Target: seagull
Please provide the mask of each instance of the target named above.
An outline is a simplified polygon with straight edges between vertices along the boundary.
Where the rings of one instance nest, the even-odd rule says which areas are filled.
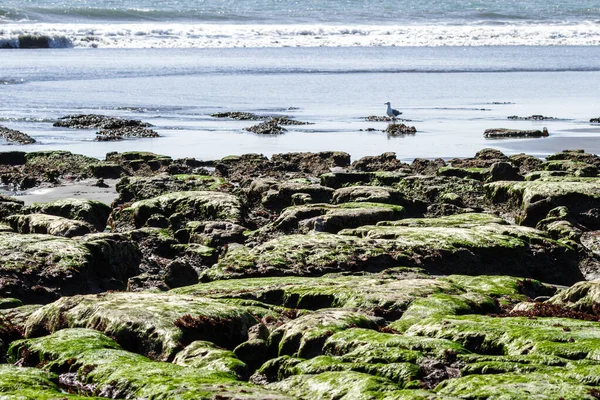
[[[386,114],[393,119],[391,120],[395,122],[397,116],[401,115],[403,113],[399,111],[391,108],[391,103],[389,102],[385,102],[387,103],[383,103],[388,106],[387,107]]]

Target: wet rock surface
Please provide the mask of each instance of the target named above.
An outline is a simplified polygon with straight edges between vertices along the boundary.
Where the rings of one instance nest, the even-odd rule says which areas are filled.
[[[533,115],[525,117],[523,117],[514,115],[512,116],[506,117],[510,120],[517,120],[536,121],[555,120],[559,119],[554,117],[549,117],[541,115]]]
[[[112,129],[103,129],[96,133],[95,141],[115,141],[122,140],[126,138],[155,138],[160,136],[157,132],[151,129],[146,128],[139,126],[127,126],[122,128]]]
[[[36,143],[36,140],[31,137],[25,133],[0,126],[0,137],[6,141],[10,144],[18,144],[23,145]]]
[[[539,130],[519,130],[515,129],[495,128],[485,130],[484,135],[485,138],[499,138],[522,137],[545,137],[549,136],[547,129]]]
[[[0,126],[0,137],[10,144],[31,144],[36,142],[36,140],[27,134],[13,129],[9,129],[2,126]]]
[[[416,133],[417,131],[415,127],[414,126],[410,126],[403,124],[399,124],[393,123],[388,125],[384,131],[386,133],[391,136],[398,136],[411,135]]]
[[[152,126],[148,123],[145,123],[139,120],[130,120],[94,114],[80,114],[78,115],[69,115],[61,118],[52,125],[58,127],[65,127],[75,129],[92,129],[96,128],[103,129],[120,129],[126,127],[147,127]]]
[[[273,135],[285,133],[286,129],[280,126],[278,121],[272,118],[272,120],[265,122],[246,128],[247,131],[259,134],[266,135]]]
[[[600,272],[600,157],[580,150],[567,150],[542,160],[522,154],[507,156],[496,150],[484,149],[469,159],[399,161],[393,152],[352,161],[347,153],[333,152],[234,156],[207,162],[190,159],[179,160],[144,152],[109,153],[103,161],[63,152],[0,153],[0,178],[13,187],[58,186],[77,179],[117,177],[117,196],[112,204],[71,198],[25,206],[17,197],[0,196],[0,393],[31,398],[198,398],[272,399],[489,398],[501,393],[509,398],[596,398],[600,390],[599,370]],[[87,117],[72,124],[117,122]]]

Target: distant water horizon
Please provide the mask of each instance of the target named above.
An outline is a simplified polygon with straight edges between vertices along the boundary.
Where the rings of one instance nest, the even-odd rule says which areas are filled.
[[[26,2],[18,0],[4,0],[0,6],[0,47],[20,47],[19,37],[40,36],[47,38],[49,47],[158,48],[298,47],[405,46],[511,46],[522,45],[545,46],[592,46],[600,44],[600,4],[595,0],[519,0],[467,1],[401,0],[375,4],[367,0],[309,0],[292,2],[273,0],[168,0],[164,1],[150,0],[123,1],[109,0],[88,1],[34,0]]]

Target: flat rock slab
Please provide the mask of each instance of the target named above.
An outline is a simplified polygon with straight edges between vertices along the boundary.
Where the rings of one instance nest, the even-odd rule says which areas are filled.
[[[495,219],[485,214],[461,214],[456,216],[422,220],[418,219],[393,222],[342,230],[338,234],[318,233],[289,235],[276,238],[252,248],[241,246],[231,247],[213,268],[203,271],[201,279],[208,280],[254,276],[276,276],[286,275],[311,276],[340,271],[368,271],[373,272],[400,265],[423,267],[432,273],[441,274],[461,273],[466,274],[487,274],[494,273],[533,277],[551,282],[570,284],[582,279],[576,255],[570,248],[551,239],[542,232],[534,229],[491,222]],[[560,259],[564,268],[557,270],[552,266]]]
[[[547,129],[541,130],[521,130],[513,129],[497,128],[485,130],[484,135],[485,138],[504,138],[525,137],[523,138],[532,137],[545,137],[549,136]]]
[[[150,199],[138,201],[116,214],[115,221],[118,230],[128,230],[133,227],[138,228],[143,227],[154,214],[168,219],[175,214],[181,216],[177,220],[186,221],[224,220],[237,223],[243,220],[241,202],[236,196],[227,193],[211,191],[190,191],[186,192],[177,192],[169,193]]]
[[[225,301],[174,294],[147,293],[109,293],[98,295],[65,297],[38,310],[27,321],[26,336],[38,336],[63,329],[73,327],[96,329],[116,339],[126,349],[160,360],[171,360],[181,347],[195,340],[207,340],[231,349],[247,339],[248,329],[258,322],[256,316],[269,314],[267,309],[255,308],[253,314],[246,308],[229,304]]]

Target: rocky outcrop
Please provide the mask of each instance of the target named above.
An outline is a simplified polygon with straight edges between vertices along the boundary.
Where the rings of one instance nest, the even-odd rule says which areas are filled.
[[[416,133],[417,131],[415,127],[413,126],[409,126],[404,124],[400,124],[392,123],[393,124],[389,124],[383,132],[387,133],[390,136],[399,136],[412,135]]]
[[[366,156],[352,163],[351,168],[356,171],[374,172],[375,171],[394,171],[403,170],[405,171],[410,170],[410,165],[402,162],[396,158],[396,153],[392,152],[382,153],[380,156]]]
[[[263,135],[275,135],[285,133],[286,129],[280,126],[277,120],[272,120],[268,121],[246,128],[247,131]]]
[[[184,226],[187,221],[223,220],[234,222],[242,222],[244,217],[241,203],[237,197],[226,193],[210,191],[190,191],[188,192],[177,192],[169,193],[153,198],[136,202],[114,214],[113,219],[117,230],[124,231],[145,226],[165,227],[170,226],[174,229],[178,229]]]
[[[58,127],[63,127],[75,129],[105,129],[109,130],[114,129],[119,129],[127,127],[148,127],[152,125],[138,120],[130,120],[94,114],[80,114],[78,115],[69,115],[61,118],[52,125]]]
[[[222,112],[218,113],[211,114],[211,117],[218,118],[228,118],[236,120],[263,120],[269,118],[269,116],[257,115],[252,113],[242,112]]]
[[[506,117],[510,120],[518,120],[535,121],[556,120],[557,120],[557,118],[544,116],[542,115],[533,115],[526,117],[522,117],[514,115],[512,116]]]
[[[99,201],[73,198],[68,198],[46,203],[40,203],[34,204],[25,208],[21,211],[24,214],[36,213],[37,214],[46,214],[61,217],[72,220],[80,221],[89,225],[95,231],[101,232],[105,230],[111,210],[109,206]]]
[[[61,297],[79,293],[96,293],[108,290],[124,289],[127,278],[136,274],[139,263],[139,254],[136,245],[122,237],[107,235],[91,235],[72,239],[45,234],[0,232],[0,255],[4,261],[0,267],[3,278],[0,284],[0,295],[19,298],[30,303],[45,303]],[[45,225],[44,230],[61,232],[55,221],[55,226]],[[61,230],[69,232],[73,225],[68,225],[68,229]],[[31,229],[31,222],[26,228]],[[14,224],[18,225],[18,217]]]
[[[25,133],[0,126],[0,137],[10,144],[18,144],[23,145],[36,143],[36,140],[31,137]]]
[[[484,135],[485,138],[501,138],[538,137],[548,137],[549,135],[548,131],[545,127],[543,130],[521,130],[513,129],[497,128],[485,130]]]
[[[155,138],[161,136],[154,130],[138,126],[128,126],[124,127],[115,129],[104,129],[96,133],[95,141],[117,141],[122,140],[128,138]]]
[[[26,206],[15,197],[0,197],[0,354],[0,363],[11,363],[0,369],[0,392],[8,396],[88,398],[283,398],[489,398],[501,393],[512,398],[595,398],[598,385],[599,313],[596,278],[600,277],[600,200],[597,156],[576,150],[565,151],[542,160],[522,154],[509,157],[494,149],[484,149],[469,159],[399,161],[392,152],[351,162],[349,154],[334,152],[231,156],[217,161],[177,160],[146,152],[110,153],[102,161],[62,152],[0,154],[0,175],[7,184],[57,184],[82,177],[119,176],[118,197],[112,205],[72,199]]]

